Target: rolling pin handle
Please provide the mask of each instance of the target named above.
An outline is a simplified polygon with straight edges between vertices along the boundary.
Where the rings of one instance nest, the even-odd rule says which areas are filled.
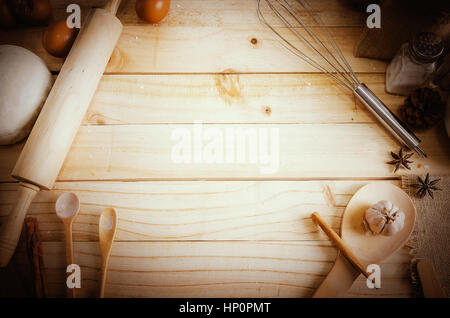
[[[40,189],[36,186],[31,184],[21,182],[19,185],[17,201],[12,211],[5,222],[0,229],[0,267],[6,267],[13,255],[19,240],[25,216],[32,201]]]
[[[103,9],[110,12],[111,14],[116,15],[117,12],[121,2],[121,0],[109,0],[103,7]]]

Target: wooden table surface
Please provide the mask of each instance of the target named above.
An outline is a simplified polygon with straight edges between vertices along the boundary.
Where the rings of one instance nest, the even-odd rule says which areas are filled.
[[[430,158],[421,160],[415,155],[412,171],[401,170],[395,174],[388,164],[390,151],[398,151],[399,146],[352,95],[323,74],[317,73],[284,49],[260,23],[257,17],[255,0],[172,0],[170,15],[159,25],[145,25],[136,18],[133,1],[124,1],[117,15],[124,25],[124,30],[53,190],[40,192],[28,213],[38,219],[43,239],[45,270],[51,296],[65,296],[65,268],[63,226],[55,216],[54,201],[62,191],[72,191],[81,198],[81,212],[74,226],[75,259],[82,269],[82,288],[78,296],[96,296],[98,292],[100,259],[98,239],[98,220],[103,207],[113,207],[119,212],[119,226],[111,256],[105,296],[139,297],[310,297],[333,266],[337,251],[309,217],[317,210],[337,231],[346,205],[357,189],[369,182],[389,182],[399,185],[402,173],[449,173],[450,144],[444,132],[438,128],[419,135]],[[261,174],[259,166],[252,164],[176,164],[170,159],[174,141],[170,138],[175,128],[191,128],[195,121],[202,121],[205,127],[280,128],[280,168],[275,174]],[[313,0],[312,5],[320,14],[359,77],[396,113],[405,98],[386,94],[384,82],[386,64],[381,61],[353,58],[352,51],[364,24],[365,15],[335,0]],[[347,294],[351,297],[377,296],[406,297],[412,296],[408,250],[404,248],[382,263],[383,288],[376,291],[367,288],[361,277]],[[5,219],[15,199],[16,182],[9,175],[23,146],[0,146],[0,221]],[[42,27],[0,32],[0,44],[14,44],[24,46],[42,57],[56,76],[63,61],[48,55],[41,46]],[[65,7],[72,2],[81,4],[84,18],[90,5],[101,5],[104,1],[51,0],[55,19],[65,17]]]

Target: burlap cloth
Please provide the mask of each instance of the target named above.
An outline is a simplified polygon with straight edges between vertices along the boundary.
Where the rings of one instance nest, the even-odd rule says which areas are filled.
[[[420,285],[415,267],[416,260],[422,258],[428,259],[432,263],[445,293],[448,298],[450,295],[450,189],[450,176],[440,176],[430,175],[431,179],[440,178],[438,186],[443,191],[436,191],[433,199],[427,195],[425,198],[421,199],[416,195],[416,189],[411,185],[417,183],[417,175],[407,175],[402,178],[402,183],[403,187],[408,193],[414,202],[416,209],[416,221],[415,228],[410,241],[412,260],[412,276],[413,282],[418,289]]]

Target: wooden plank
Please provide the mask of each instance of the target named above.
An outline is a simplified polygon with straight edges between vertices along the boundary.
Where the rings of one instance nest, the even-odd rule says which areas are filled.
[[[205,123],[222,123],[308,124],[315,123],[325,124],[358,123],[373,123],[377,121],[351,93],[326,75],[322,74],[219,74],[141,75],[109,74],[103,76],[81,125],[112,125],[193,123],[199,120]],[[385,90],[385,75],[361,73],[359,77],[394,113],[398,113],[405,100],[404,96],[388,94]]]
[[[201,27],[181,26],[171,26],[163,25],[133,25],[125,26],[116,48],[107,67],[106,72],[113,73],[229,73],[271,73],[318,72],[286,50],[274,37],[267,28],[261,26],[249,28],[241,27],[237,28],[205,26]],[[386,62],[353,57],[352,51],[361,31],[361,27],[330,28],[330,32],[356,72],[385,72]],[[63,60],[49,56],[42,47],[41,35],[43,28],[33,28],[0,32],[0,44],[12,44],[22,46],[32,51],[44,59],[51,71],[60,71]],[[252,43],[253,38],[257,40],[257,44]]]
[[[85,126],[81,127],[58,177],[58,181],[85,180],[132,180],[191,179],[230,180],[299,179],[326,178],[390,178],[394,176],[392,166],[385,164],[391,158],[389,152],[398,150],[399,145],[379,124],[331,124],[255,125],[251,124],[233,125],[202,125],[203,131],[225,135],[231,132],[246,133],[253,134],[253,147],[238,148],[238,143],[227,147],[223,146],[224,163],[195,163],[193,147],[205,152],[206,146],[212,141],[204,141],[202,145],[194,141],[194,131],[199,125],[151,125]],[[423,148],[430,157],[424,159],[415,156],[411,171],[401,170],[397,173],[425,173],[431,169],[433,174],[448,173],[450,158],[450,142],[440,126],[420,136],[423,141]],[[258,143],[265,139],[258,137],[262,130],[276,137],[274,131],[279,133],[279,151],[272,147],[275,143],[266,142],[267,149],[275,155],[263,164],[257,151],[254,164],[248,155],[251,149],[258,151]],[[191,136],[191,163],[177,163],[172,160],[172,153],[180,141],[172,138],[173,134],[187,134]],[[1,176],[1,181],[11,181],[9,174],[19,154],[16,148],[2,147],[0,151],[0,158],[7,158],[0,167],[4,169]],[[238,151],[246,156],[243,162],[236,161]],[[227,153],[236,159],[232,164],[225,161]],[[249,144],[246,137],[242,143]]]
[[[311,212],[318,211],[335,230],[339,231],[342,213],[353,194],[361,187],[371,181],[360,181],[277,181],[255,182],[194,181],[184,182],[175,181],[143,182],[57,182],[53,191],[41,191],[35,199],[28,213],[38,220],[43,241],[64,241],[64,227],[56,216],[54,205],[57,198],[62,192],[74,192],[80,198],[81,209],[73,228],[75,241],[98,241],[98,218],[105,207],[114,207],[119,215],[119,223],[116,241],[168,240],[329,240],[310,219]],[[16,199],[17,183],[2,183],[0,187],[0,220],[5,219]],[[391,181],[399,187],[400,181]]]
[[[266,49],[263,54],[253,54],[261,49],[262,37],[257,45],[250,44],[250,40],[261,34],[265,37],[272,38],[260,23],[256,13],[256,2],[252,0],[226,1],[174,0],[169,15],[161,24],[154,26],[145,24],[137,18],[134,7],[135,1],[125,1],[118,12],[118,17],[125,26],[123,36],[107,70],[109,72],[163,73],[228,71],[232,68],[240,72],[261,72],[261,68],[274,51],[280,51],[280,47]],[[338,43],[343,44],[351,37],[351,46],[355,43],[364,19],[364,14],[339,1],[329,0],[319,0],[314,2],[313,8],[322,18],[329,27],[340,27],[344,30],[337,31]],[[58,71],[61,67],[63,60],[49,56],[42,47],[41,40],[43,28],[23,28],[16,30],[0,31],[0,44],[14,44],[28,48],[43,58],[51,70]],[[52,0],[53,20],[64,19],[67,15],[66,10],[67,4],[76,3],[81,4],[82,22],[92,6],[100,6],[106,1],[102,0],[86,1]],[[285,59],[286,52],[280,52],[270,60],[278,67],[277,59]],[[290,73],[299,69],[309,69],[304,66],[285,67]],[[369,67],[384,70],[384,63],[374,63]],[[373,70],[363,64],[367,62],[357,63],[356,68],[361,67],[366,71]],[[265,59],[259,62],[247,63],[256,57]],[[346,51],[351,55],[352,47],[347,45]],[[295,60],[293,65],[302,64]],[[345,30],[346,26],[354,29]],[[308,16],[302,13],[303,18]],[[149,59],[149,54],[154,55]],[[341,14],[345,9],[345,15]]]
[[[256,0],[241,0],[237,1],[227,0],[210,0],[206,1],[198,0],[172,0],[170,10],[168,15],[162,23],[166,25],[174,26],[182,26],[186,25],[193,26],[229,26],[233,27],[237,25],[244,26],[259,26],[260,22],[255,14],[256,10]],[[360,26],[364,23],[365,15],[341,1],[329,0],[315,0],[311,3],[315,13],[319,15],[327,26]],[[54,19],[61,19],[67,16],[66,9],[67,5],[74,3],[79,4],[82,10],[82,14],[86,13],[90,7],[101,7],[106,0],[51,0]],[[135,24],[143,24],[136,15],[135,8],[135,0],[129,0],[123,2],[117,14],[122,23],[126,25]],[[308,18],[308,16],[301,11],[302,18]]]
[[[218,242],[114,242],[109,265],[105,297],[310,297],[330,270],[336,256],[336,249],[328,242]],[[379,291],[365,288],[359,283],[350,292],[352,297],[364,296],[381,297],[409,297],[411,292],[409,281],[409,255],[407,249],[402,249],[382,264],[382,287]],[[75,243],[75,260],[82,268],[82,289],[77,294],[81,297],[96,297],[98,292],[100,258],[98,242]],[[66,277],[63,244],[59,242],[44,243],[44,258],[51,296],[63,297]]]
[[[209,125],[225,134],[227,129],[248,129],[252,131],[259,129],[279,129],[279,170],[272,174],[263,174],[261,170],[269,165],[247,163],[239,164],[210,164],[198,163],[184,164],[174,163],[171,159],[173,148],[177,141],[171,140],[174,129],[179,128],[193,135],[194,125],[92,126],[82,126],[59,175],[59,180],[140,179],[163,179],[167,178],[188,179],[235,179],[305,178],[392,177],[393,168],[385,163],[390,158],[389,151],[398,149],[398,144],[380,125],[370,124],[314,125],[305,125]],[[450,147],[443,148],[442,143],[449,145],[449,140],[443,136],[443,132],[436,130],[436,134],[429,133],[423,136],[423,148],[429,155],[428,159],[416,159],[420,164],[432,167],[435,174],[449,170]]]
[[[117,124],[192,123],[198,119],[206,123],[350,123],[373,123],[375,118],[354,97],[351,93],[324,74],[226,74],[204,75],[105,75],[102,79],[83,123],[92,125]],[[385,92],[384,74],[361,74],[360,78],[396,113],[404,101],[404,97],[389,94]]]
[[[163,23],[168,25],[213,26],[259,26],[260,24],[255,13],[257,3],[253,0],[227,1],[213,0],[204,1],[198,0],[172,0],[170,12]],[[315,13],[319,14],[322,19],[327,26],[361,26],[364,22],[364,14],[347,5],[344,2],[332,0],[315,0],[312,4]],[[90,7],[99,7],[103,5],[106,0],[51,0],[54,20],[61,19],[67,16],[66,9],[67,5],[74,3],[79,4],[82,10],[83,17]],[[134,24],[142,24],[135,12],[135,0],[123,2],[120,8],[117,15],[123,24],[127,25]],[[304,19],[308,16],[302,13]]]
[[[351,94],[324,75],[314,74],[280,74],[274,75],[239,74],[215,75],[104,75],[84,120],[83,125],[179,123],[192,123],[198,119],[206,123],[326,123],[363,123],[374,122],[374,118],[357,102]],[[396,113],[404,98],[384,93],[384,76],[380,74],[361,74],[361,80],[365,81]],[[22,144],[10,146],[0,146],[0,181],[12,181],[9,175],[21,151]]]

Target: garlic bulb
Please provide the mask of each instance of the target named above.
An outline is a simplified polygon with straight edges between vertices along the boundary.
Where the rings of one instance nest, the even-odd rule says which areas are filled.
[[[391,202],[383,200],[375,204],[371,207],[365,211],[364,218],[364,226],[369,229],[372,233],[377,234],[381,234],[385,235],[390,236],[394,235],[402,230],[404,226],[405,222],[405,214],[396,206]]]

